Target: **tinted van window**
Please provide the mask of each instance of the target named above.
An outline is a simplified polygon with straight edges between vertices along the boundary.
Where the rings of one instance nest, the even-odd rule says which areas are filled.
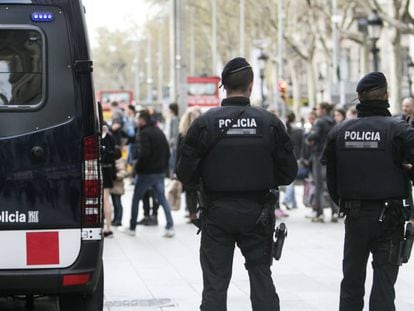
[[[42,35],[38,31],[31,29],[8,29],[0,28],[0,105],[8,105],[12,106],[21,105],[26,105],[31,106],[39,104],[43,96],[43,61],[44,52]]]

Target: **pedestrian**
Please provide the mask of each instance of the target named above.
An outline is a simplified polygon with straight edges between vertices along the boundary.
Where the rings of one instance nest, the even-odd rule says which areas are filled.
[[[345,110],[341,108],[336,108],[334,112],[334,116],[335,124],[338,124],[342,122],[346,119],[346,112]]]
[[[414,131],[403,121],[390,116],[386,78],[380,71],[366,74],[359,82],[356,89],[360,103],[357,107],[359,118],[342,123],[334,128],[329,135],[326,148],[321,162],[327,164],[329,193],[346,215],[343,267],[343,276],[340,293],[340,311],[363,311],[366,270],[368,258],[372,253],[373,281],[369,303],[369,311],[394,311],[395,292],[394,287],[399,269],[399,249],[404,233],[404,225],[403,200],[408,198],[411,191],[408,172],[403,169],[403,161],[407,160],[414,165],[413,153],[404,154],[403,150],[408,150],[414,145]]]
[[[165,134],[157,127],[152,122],[150,113],[146,110],[139,111],[138,124],[140,132],[139,141],[139,156],[135,168],[137,175],[136,177],[131,209],[131,215],[129,228],[124,228],[121,230],[131,236],[135,236],[135,231],[137,223],[138,209],[139,202],[143,197],[146,191],[152,188],[159,203],[163,208],[166,218],[165,237],[173,237],[175,234],[173,221],[169,204],[165,196],[165,187],[164,183],[165,173],[168,169],[168,161],[170,156],[169,147]]]
[[[357,116],[358,112],[355,105],[354,105],[350,107],[349,107],[346,113],[346,117],[347,121],[349,119],[353,119],[357,118]]]
[[[249,273],[252,307],[254,311],[270,311],[280,310],[278,297],[271,276],[272,250],[274,226],[274,198],[269,190],[292,183],[297,173],[297,164],[293,152],[293,145],[282,122],[273,114],[261,108],[250,106],[250,98],[253,85],[253,69],[244,58],[236,58],[227,63],[222,72],[222,81],[227,97],[222,103],[222,107],[212,108],[193,122],[180,148],[177,166],[177,177],[186,185],[201,187],[204,199],[201,220],[201,236],[200,259],[204,283],[201,307],[201,311],[226,311],[227,289],[230,283],[235,243],[237,244],[246,260],[245,266]]]
[[[304,134],[304,130],[294,125],[296,118],[295,113],[289,112],[286,118],[286,126],[287,132],[291,139],[294,145],[294,152],[297,162],[301,157]],[[297,208],[297,204],[295,190],[295,180],[291,184],[286,187],[285,195],[282,203],[288,210]]]
[[[403,119],[407,121],[410,124],[414,125],[414,98],[410,97],[408,97],[403,100],[401,105],[404,116],[403,114]]]
[[[127,142],[128,149],[127,158],[127,164],[133,167],[134,163],[134,157],[136,153],[136,145],[137,127],[135,119],[136,114],[136,110],[134,106],[132,105],[128,105],[127,108],[126,118],[123,127],[123,136],[126,138]]]
[[[103,233],[104,237],[113,237],[113,232],[111,227],[112,205],[110,201],[110,189],[113,188],[113,181],[116,175],[115,168],[115,140],[110,132],[107,123],[103,127],[103,132],[101,142],[102,148],[101,157],[102,177],[103,181],[104,199],[103,201],[104,205],[104,211],[105,227]]]
[[[168,140],[170,148],[170,152],[171,154],[169,164],[169,176],[172,176],[176,165],[177,150],[179,135],[179,126],[180,120],[178,114],[179,116],[179,108],[177,103],[171,103],[169,106],[169,112],[170,118],[168,130]]]
[[[112,112],[111,126],[110,130],[112,135],[115,140],[116,147],[117,146],[122,147],[123,143],[122,145],[123,132],[122,130],[124,125],[125,119],[125,115],[121,108],[120,107],[118,102],[114,100],[111,104],[111,114]]]
[[[312,128],[311,131],[307,137],[307,142],[311,145],[312,151],[311,162],[312,160],[312,176],[315,186],[315,205],[316,215],[312,218],[312,222],[324,222],[324,208],[328,203],[331,207],[331,222],[337,222],[339,215],[337,207],[331,199],[326,198],[326,194],[327,190],[326,185],[326,169],[320,162],[320,158],[329,132],[334,125],[334,121],[330,114],[333,105],[326,103],[321,103],[317,105],[316,112],[318,118]]]
[[[189,128],[193,121],[201,115],[201,110],[195,107],[191,107],[186,110],[181,119],[179,125],[179,135],[178,144],[180,145],[183,141],[187,134]],[[183,185],[183,190],[185,194],[186,209],[187,209],[189,214],[190,222],[194,222],[197,218],[197,189],[192,188],[187,185]]]
[[[114,216],[112,222],[112,226],[118,227],[122,225],[123,208],[122,203],[122,195],[125,193],[124,180],[128,175],[126,168],[126,161],[122,158],[122,154],[121,150],[118,146],[115,151],[115,158],[117,159],[115,162],[116,176],[113,182],[113,186],[110,190],[111,197],[114,209]]]

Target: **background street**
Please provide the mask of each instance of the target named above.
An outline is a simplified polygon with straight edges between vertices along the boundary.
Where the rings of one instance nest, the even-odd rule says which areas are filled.
[[[186,223],[183,210],[173,213],[176,224],[176,236],[171,239],[163,238],[164,216],[160,208],[160,225],[156,227],[137,226],[137,237],[130,237],[116,230],[114,238],[105,240],[104,260],[105,264],[105,311],[163,310],[196,311],[200,303],[202,287],[202,278],[198,258],[199,238],[194,227]],[[290,215],[286,220],[289,232],[281,262],[275,262],[272,268],[276,285],[281,301],[281,311],[337,311],[341,268],[343,237],[344,230],[342,221],[336,224],[330,223],[330,211],[325,211],[327,223],[321,224],[312,223],[304,217],[309,210],[301,206],[299,210],[289,211]],[[238,249],[235,256],[232,282],[229,289],[228,302],[228,310],[246,311],[250,310],[248,277],[243,265],[244,261]],[[414,311],[413,286],[414,265],[412,261],[401,268],[396,288],[397,296],[396,304],[398,311]],[[36,303],[36,310],[47,311],[57,310],[55,299],[43,299]],[[0,300],[0,310],[10,311],[24,310],[21,302]],[[123,198],[125,211],[124,216],[124,225],[128,222],[132,188],[128,187],[127,193]],[[366,290],[368,294],[372,278],[371,267],[369,263]],[[298,186],[297,197],[300,198],[302,188]],[[141,209],[139,219],[142,215]]]

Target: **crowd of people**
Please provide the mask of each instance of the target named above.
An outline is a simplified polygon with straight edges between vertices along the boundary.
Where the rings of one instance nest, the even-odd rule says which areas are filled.
[[[171,237],[175,235],[170,203],[167,199],[164,183],[165,176],[175,180],[175,168],[177,156],[177,148],[186,135],[191,124],[201,114],[201,110],[193,107],[188,109],[179,117],[178,105],[174,103],[169,105],[168,124],[161,130],[160,121],[165,119],[152,109],[137,111],[133,105],[128,105],[124,111],[117,102],[112,102],[111,107],[112,118],[103,127],[102,143],[103,147],[102,165],[104,192],[104,216],[105,222],[104,237],[113,237],[112,226],[120,227],[122,231],[134,237],[136,225],[158,226],[158,209],[161,204],[167,220],[164,236]],[[339,209],[329,196],[326,184],[326,167],[319,162],[329,131],[337,124],[357,117],[357,111],[354,105],[346,109],[327,103],[320,103],[308,113],[307,117],[298,120],[293,112],[289,112],[284,120],[287,132],[292,140],[299,169],[295,182],[280,189],[282,193],[279,200],[279,191],[275,192],[277,200],[275,208],[275,218],[289,217],[289,210],[297,209],[302,204],[310,209],[306,217],[317,223],[325,222],[325,208],[331,209],[330,222],[338,222]],[[197,190],[184,187],[178,189],[179,195],[183,192],[189,223],[197,221]],[[128,228],[122,228],[123,207],[121,198],[125,191],[125,183],[134,184],[134,193],[131,205],[131,218]],[[405,98],[402,103],[402,112],[409,122],[414,123],[414,98]],[[303,196],[299,198],[295,190],[298,183],[304,186]],[[137,221],[139,201],[143,205],[143,217]],[[127,156],[122,156],[125,149]],[[269,109],[274,114],[275,110]]]

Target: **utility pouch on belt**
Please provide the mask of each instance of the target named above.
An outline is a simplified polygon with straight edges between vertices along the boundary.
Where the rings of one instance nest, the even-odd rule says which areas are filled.
[[[347,215],[345,216],[358,217],[361,207],[361,201],[359,200],[340,200],[339,205],[340,209],[340,213],[342,216]]]
[[[285,239],[286,239],[287,235],[287,229],[286,224],[282,223],[276,228],[275,233],[275,241],[273,247],[273,252],[272,254],[274,259],[278,261],[281,257]]]
[[[406,226],[404,239],[402,248],[401,257],[401,262],[406,264],[409,260],[411,253],[414,240],[414,225],[410,223],[409,222]]]

